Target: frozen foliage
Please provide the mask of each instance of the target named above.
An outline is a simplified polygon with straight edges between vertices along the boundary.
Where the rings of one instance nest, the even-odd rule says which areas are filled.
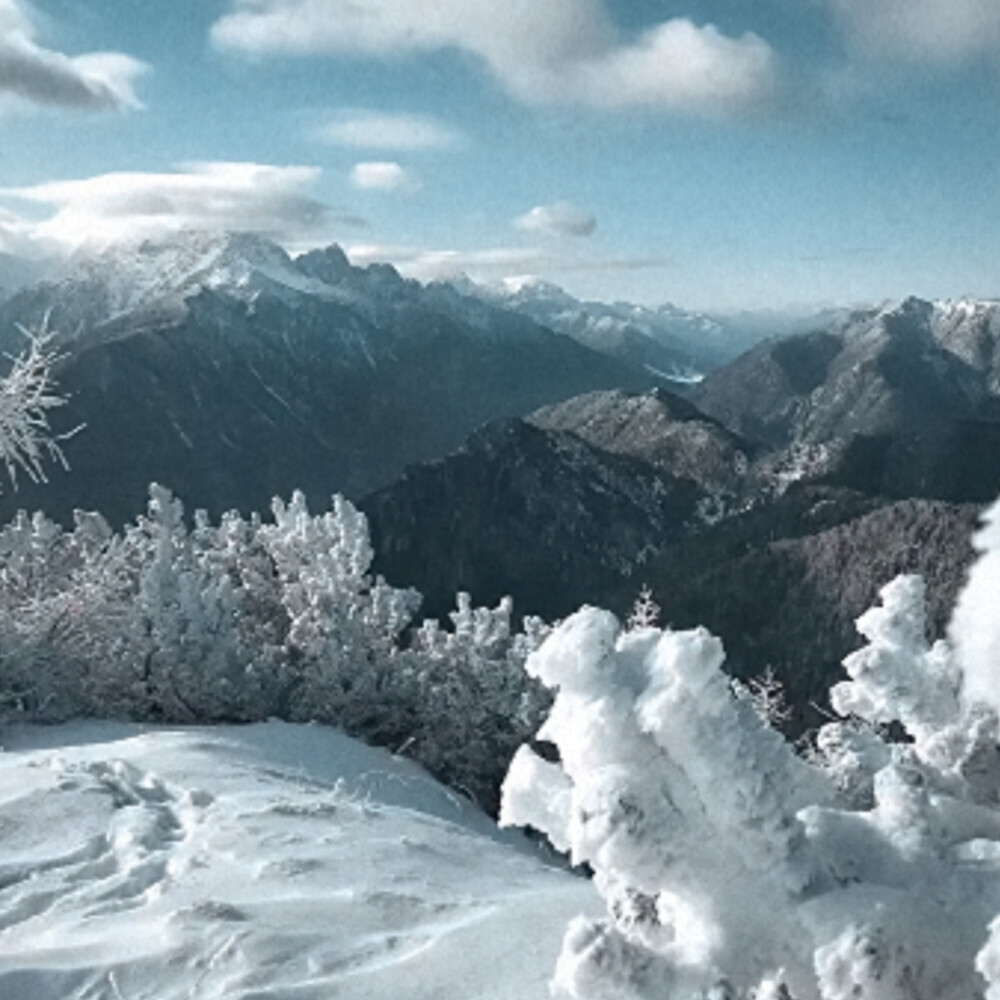
[[[273,523],[229,513],[215,526],[199,511],[188,528],[180,502],[161,486],[152,485],[147,514],[116,535],[99,515],[78,513],[74,530],[65,531],[39,514],[20,516],[0,531],[0,710],[7,716],[49,721],[79,714],[129,719],[189,722],[261,720],[270,717],[332,723],[371,742],[407,752],[487,804],[493,803],[505,765],[519,742],[538,725],[548,699],[525,675],[522,662],[545,634],[541,622],[529,621],[523,634],[512,630],[510,602],[493,609],[474,609],[462,594],[449,631],[430,621],[417,630],[408,627],[421,597],[368,575],[372,555],[365,516],[339,496],[326,514],[311,516],[301,494],[273,503]]]
[[[65,399],[56,393],[51,369],[60,356],[50,348],[50,338],[45,329],[35,332],[21,327],[21,331],[29,341],[27,351],[11,359],[11,368],[6,377],[0,379],[0,457],[12,482],[16,485],[17,471],[21,470],[33,480],[45,481],[44,463],[46,457],[65,464],[65,459],[49,424],[49,412],[65,404]]]
[[[926,643],[922,580],[902,576],[883,589],[881,603],[857,621],[868,645],[844,660],[849,679],[833,687],[831,703],[845,718],[821,728],[812,753],[804,759],[772,729],[747,692],[726,683],[721,643],[703,630],[676,632],[643,626],[623,629],[611,614],[587,607],[560,625],[526,663],[527,671],[557,693],[539,736],[558,747],[559,763],[544,760],[525,745],[517,752],[504,785],[501,822],[538,828],[576,863],[589,865],[608,912],[604,920],[575,919],[567,929],[551,987],[557,996],[617,1000],[939,1000],[1000,999],[1000,762],[997,715],[1000,674],[1000,505],[990,512],[976,542],[982,555],[957,606],[948,643]]]

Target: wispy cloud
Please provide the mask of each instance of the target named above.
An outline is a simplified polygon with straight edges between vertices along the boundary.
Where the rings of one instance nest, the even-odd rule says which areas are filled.
[[[956,62],[989,54],[1000,55],[1000,5],[994,0],[827,0],[832,9],[855,40],[870,50],[906,59],[944,63]]]
[[[279,167],[249,163],[198,163],[170,173],[110,173],[87,178],[0,190],[0,195],[51,208],[53,212],[46,220],[31,224],[20,219],[18,233],[52,249],[69,248],[88,242],[102,243],[187,229],[250,231],[261,233],[286,243],[297,243],[326,236],[331,227],[361,222],[355,218],[340,217],[308,193],[319,177],[319,168],[298,166]]]
[[[135,80],[149,67],[126,54],[112,52],[91,53],[72,56],[41,46],[36,39],[37,32],[26,5],[20,0],[0,0],[0,107],[45,107],[75,110],[120,110],[139,107],[140,103],[134,91]]]
[[[768,44],[755,34],[729,38],[712,26],[698,26],[683,17],[665,21],[633,39],[623,38],[600,0],[406,0],[256,0],[231,0],[230,12],[216,22],[211,35],[218,46],[255,53],[364,53],[381,56],[454,47],[477,56],[512,93],[528,102],[568,102],[610,108],[641,105],[679,110],[718,111],[742,108],[767,97],[775,87],[775,58]]]
[[[350,178],[353,185],[361,190],[372,191],[413,191],[419,188],[419,183],[413,175],[398,163],[392,162],[377,161],[357,163],[351,170]]]
[[[596,228],[597,223],[594,216],[565,201],[561,201],[552,204],[536,206],[514,220],[514,227],[524,232],[553,234],[561,236],[586,237],[592,235]]]
[[[456,129],[432,116],[398,113],[390,113],[361,109],[344,109],[331,120],[314,131],[315,139],[332,144],[359,149],[398,151],[415,151],[455,147],[461,143],[463,137]]]
[[[350,258],[357,266],[384,261],[392,262],[405,276],[424,281],[468,275],[477,280],[492,281],[518,276],[589,272],[604,273],[610,270],[629,271],[660,269],[673,266],[673,261],[664,257],[617,257],[595,256],[582,257],[537,247],[496,247],[467,250],[426,248],[377,244],[356,244],[346,248]]]

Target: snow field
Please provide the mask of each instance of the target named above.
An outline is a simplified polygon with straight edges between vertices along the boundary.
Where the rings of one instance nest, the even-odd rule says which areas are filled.
[[[324,728],[277,723],[181,730],[78,721],[57,728],[21,727],[6,731],[0,770],[0,996],[7,1000],[292,1000],[458,997],[494,1000],[544,998],[567,921],[583,911],[595,915],[602,907],[589,882],[547,865],[528,840],[499,833],[490,820],[410,764]]]

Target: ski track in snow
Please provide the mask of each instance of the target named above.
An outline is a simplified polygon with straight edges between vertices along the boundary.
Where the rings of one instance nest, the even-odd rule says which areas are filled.
[[[6,752],[0,754],[0,997],[7,1000],[277,1000],[449,998],[464,1000],[543,1000],[567,921],[579,912],[598,913],[601,904],[588,882],[546,865],[526,839],[497,832],[489,820],[411,764],[320,727],[268,723],[243,727],[174,729],[79,722],[57,727],[18,727],[3,733]]]

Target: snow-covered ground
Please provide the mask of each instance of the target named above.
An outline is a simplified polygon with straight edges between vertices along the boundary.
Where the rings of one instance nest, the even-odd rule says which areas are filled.
[[[598,914],[603,906],[588,882],[550,866],[521,834],[498,832],[491,821],[410,763],[358,743],[331,729],[278,723],[183,729],[80,721],[56,727],[16,727],[3,731],[0,758],[0,997],[7,1000],[328,1000],[332,998],[412,1000],[531,1000],[544,998],[567,922],[577,913]]]

